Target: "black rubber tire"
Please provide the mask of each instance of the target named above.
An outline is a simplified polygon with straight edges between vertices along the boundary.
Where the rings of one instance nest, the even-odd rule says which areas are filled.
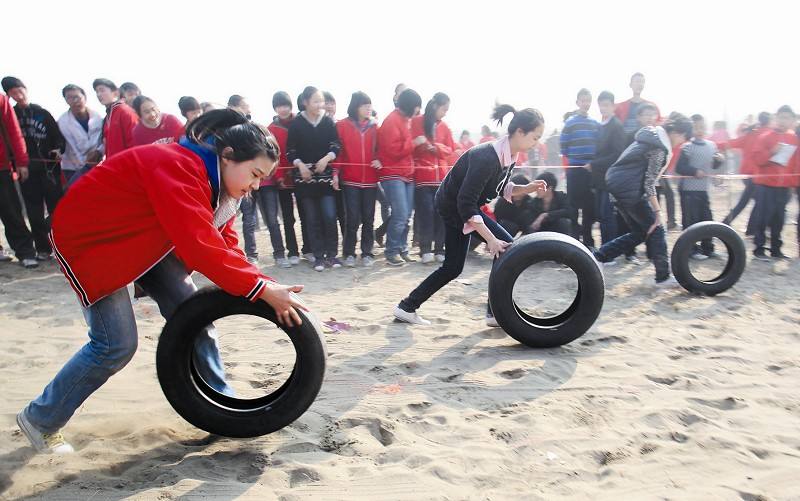
[[[684,230],[674,244],[671,255],[671,264],[673,275],[682,287],[691,293],[701,295],[713,296],[727,290],[737,283],[745,270],[747,259],[747,253],[745,243],[739,234],[731,227],[723,223],[711,221],[703,221],[695,224]],[[725,245],[729,258],[725,268],[719,276],[711,280],[702,281],[693,276],[689,266],[691,254],[694,248],[694,244],[705,238],[717,238]]]
[[[313,315],[298,310],[303,325],[288,328],[280,327],[290,337],[296,352],[295,366],[292,373],[282,386],[270,394],[254,399],[238,399],[221,394],[209,387],[195,371],[192,353],[194,339],[202,329],[218,319],[233,315],[251,315],[263,318],[279,325],[273,309],[263,301],[251,302],[242,297],[233,296],[215,287],[207,287],[197,292],[180,306],[166,324],[159,339],[156,356],[156,364],[159,383],[167,399],[178,414],[191,424],[212,434],[236,438],[248,438],[268,434],[283,428],[299,418],[313,403],[323,383],[326,363],[326,351],[321,326]]]
[[[548,348],[564,345],[580,337],[591,328],[601,312],[604,299],[604,277],[600,266],[590,251],[576,240],[566,235],[553,232],[540,232],[519,238],[498,260],[489,280],[489,300],[496,320],[504,331],[522,344],[537,348]],[[513,288],[520,274],[532,265],[543,261],[551,261],[568,266],[576,275],[578,282],[578,291],[571,305],[563,312],[556,316],[548,318],[537,318],[524,313],[513,301]]]

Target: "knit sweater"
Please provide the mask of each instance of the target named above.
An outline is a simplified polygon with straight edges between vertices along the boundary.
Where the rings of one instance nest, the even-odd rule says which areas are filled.
[[[701,171],[708,175],[712,174],[712,169],[717,168],[715,167],[714,156],[718,151],[715,143],[701,138],[695,138],[681,146],[680,156],[675,168],[676,173],[683,176],[696,176],[697,172]],[[708,177],[697,178],[693,177],[691,178],[681,178],[679,181],[679,191],[708,191],[710,186],[710,181]]]

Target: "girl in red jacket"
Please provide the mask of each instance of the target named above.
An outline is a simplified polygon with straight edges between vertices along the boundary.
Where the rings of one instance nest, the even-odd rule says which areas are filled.
[[[181,143],[149,145],[126,150],[97,166],[79,179],[63,198],[53,216],[51,241],[60,266],[81,301],[89,328],[89,342],[69,360],[40,395],[16,416],[19,426],[37,450],[60,453],[73,451],[59,432],[80,405],[110,377],[129,362],[137,348],[137,331],[127,285],[134,280],[158,303],[162,315],[168,319],[178,306],[196,290],[189,273],[195,269],[231,294],[245,296],[251,301],[264,300],[276,310],[280,322],[290,326],[301,322],[294,308],[303,308],[289,293],[302,291],[302,286],[283,286],[272,281],[247,262],[239,247],[232,225],[241,198],[258,188],[261,179],[272,174],[280,154],[276,143],[264,130],[233,110],[213,110],[192,121]],[[213,328],[209,328],[194,348],[199,371],[206,382],[221,393],[232,394],[226,382]]]
[[[337,122],[336,126],[341,144],[341,150],[337,162],[339,166],[339,183],[342,187],[345,202],[346,218],[346,230],[344,235],[343,250],[346,267],[354,267],[356,262],[355,249],[358,229],[361,225],[361,256],[363,266],[371,266],[374,261],[373,253],[374,237],[374,221],[377,191],[378,175],[381,164],[377,157],[377,124],[372,118],[372,106],[370,97],[361,91],[353,92],[348,109],[348,117]]]
[[[411,135],[420,143],[415,147],[413,155],[414,160],[415,202],[416,218],[421,257],[424,264],[444,261],[445,230],[444,223],[435,208],[434,199],[436,192],[449,169],[449,160],[453,153],[455,146],[450,129],[442,120],[449,110],[450,100],[446,94],[440,92],[435,94],[426,106],[424,114],[413,118],[411,122]]]
[[[151,98],[140,95],[133,100],[133,108],[139,118],[139,122],[133,127],[132,134],[132,145],[136,146],[157,143],[164,143],[177,142],[184,134],[184,127],[176,116],[166,113],[162,113],[155,102]]]

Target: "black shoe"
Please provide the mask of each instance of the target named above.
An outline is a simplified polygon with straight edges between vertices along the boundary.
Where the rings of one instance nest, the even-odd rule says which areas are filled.
[[[788,256],[779,251],[777,252],[772,252],[771,255],[772,259],[779,260],[790,260],[792,259]]]
[[[762,261],[770,261],[772,260],[768,257],[763,249],[758,249],[753,252],[753,255],[754,259]]]
[[[403,259],[402,260],[408,263],[413,263],[417,262],[417,259],[414,258],[409,255],[409,253],[403,253],[399,256]]]
[[[392,255],[394,256],[387,256],[386,259],[386,264],[392,266],[403,266],[406,262],[401,257],[397,255]]]

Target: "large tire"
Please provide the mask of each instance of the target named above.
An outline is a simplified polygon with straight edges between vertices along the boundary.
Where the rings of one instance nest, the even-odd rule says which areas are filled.
[[[551,232],[540,232],[519,238],[498,260],[489,278],[489,300],[496,320],[506,333],[521,343],[534,348],[546,348],[564,345],[580,337],[594,324],[602,309],[604,298],[604,277],[599,265],[589,250],[575,239],[563,234]],[[528,267],[542,261],[551,261],[568,266],[577,275],[578,291],[572,304],[561,314],[548,318],[536,318],[522,311],[513,300],[513,288],[518,278]]]
[[[263,301],[249,302],[246,298],[233,296],[215,287],[208,287],[199,291],[183,303],[165,325],[159,340],[156,356],[157,375],[163,392],[174,409],[191,424],[210,433],[228,437],[247,438],[268,434],[287,426],[302,415],[314,401],[323,383],[326,361],[326,351],[321,326],[313,315],[298,311],[303,324],[290,328],[281,327],[291,340],[296,352],[295,366],[291,374],[281,387],[269,394],[255,399],[242,399],[226,396],[209,387],[196,371],[192,356],[195,337],[207,326],[218,319],[233,315],[251,315],[263,318],[279,325],[273,309]]]
[[[746,267],[747,255],[745,243],[739,234],[727,224],[711,221],[703,221],[695,224],[684,230],[675,243],[671,255],[671,265],[674,276],[681,286],[691,293],[695,294],[713,296],[727,290],[738,282]],[[689,266],[691,253],[693,252],[695,243],[706,238],[717,238],[725,245],[728,255],[728,261],[722,273],[714,279],[702,281],[693,276]]]

